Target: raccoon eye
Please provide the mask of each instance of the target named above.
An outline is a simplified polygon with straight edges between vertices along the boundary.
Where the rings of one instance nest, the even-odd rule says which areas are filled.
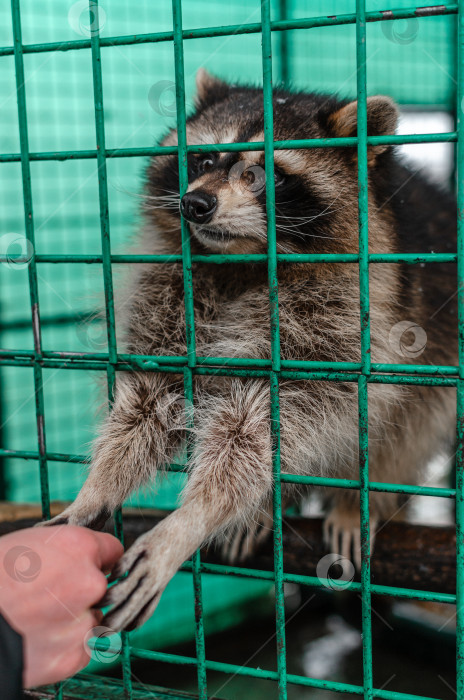
[[[213,156],[209,155],[208,155],[206,156],[205,156],[201,159],[200,160],[198,164],[198,170],[200,174],[202,174],[211,170],[214,166],[214,161]]]
[[[284,184],[286,177],[285,179],[285,174],[281,171],[275,167],[274,172],[274,178],[275,186],[277,187],[283,184]]]

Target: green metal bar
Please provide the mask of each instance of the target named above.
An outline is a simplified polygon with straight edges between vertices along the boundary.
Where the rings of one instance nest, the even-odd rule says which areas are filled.
[[[464,0],[459,0],[458,28],[457,39],[458,68],[457,101],[456,109],[458,138],[457,147],[457,200],[458,206],[457,229],[458,276],[457,298],[458,302],[459,376],[457,384],[457,438],[456,461],[456,555],[457,559],[456,602],[456,697],[460,700],[464,700],[464,122],[463,118],[464,98]]]
[[[463,471],[464,459],[464,378],[460,377],[457,387],[457,439],[456,462],[456,687],[456,697],[460,700],[464,699],[464,562],[464,475]],[[463,331],[462,325],[464,320],[462,311],[459,323],[461,327],[460,332],[461,336]],[[459,284],[462,290],[464,282],[461,269],[460,280]],[[464,300],[464,296],[461,291],[460,306]],[[463,342],[461,337],[460,345],[462,348]],[[460,241],[459,248],[463,247]],[[461,207],[460,212],[464,211]]]
[[[333,681],[329,681],[300,676],[295,674],[288,674],[287,678],[289,683],[296,685],[362,696],[364,691],[361,686]],[[278,674],[274,671],[227,663],[207,660],[206,665],[209,670],[234,675],[271,680],[278,680]],[[192,666],[196,663],[195,658],[162,652],[140,649],[132,646],[131,655],[137,658],[179,665]],[[373,697],[385,700],[438,700],[434,698],[414,695],[380,689],[373,689]]]
[[[401,145],[406,144],[454,142],[458,139],[455,131],[439,133],[378,136],[368,136],[367,141],[368,145]],[[357,144],[357,137],[341,137],[337,138],[322,138],[278,140],[274,142],[274,150],[297,150],[311,148],[355,148]],[[236,142],[236,143],[192,145],[187,146],[187,153],[198,154],[216,152],[234,152],[261,151],[265,149],[264,142]],[[115,158],[120,157],[143,157],[161,155],[175,155],[178,151],[177,146],[150,146],[148,147],[110,149],[106,150],[107,157]],[[98,152],[92,148],[85,150],[77,150],[42,152],[31,153],[29,159],[33,161],[59,161],[97,158]],[[17,153],[0,154],[0,162],[20,162],[21,156]]]
[[[25,226],[26,237],[31,246],[32,256],[28,265],[28,276],[34,346],[34,385],[37,434],[39,454],[39,468],[42,511],[44,518],[50,518],[49,482],[46,455],[46,440],[42,365],[42,346],[37,271],[35,256],[35,245],[32,195],[28,135],[24,67],[22,39],[20,5],[19,0],[11,0],[12,23],[13,29],[16,86],[21,157],[21,162]]]
[[[432,386],[456,386],[458,381],[457,377],[390,375],[372,374],[367,379],[368,383]],[[281,370],[280,379],[329,381],[340,382],[358,382],[359,374],[355,373],[327,371],[316,371],[310,372]],[[194,374],[201,376],[269,378],[272,370],[258,369],[254,370],[246,369],[203,367],[197,367],[191,369]],[[40,362],[41,367],[69,370],[83,369],[95,371],[104,371],[107,364],[96,361],[50,360],[45,359]],[[176,374],[180,374],[179,367],[146,362],[142,366],[139,362],[119,362],[114,366],[117,371],[149,371]],[[0,366],[34,367],[34,359],[26,358],[17,358],[13,359],[0,359]]]
[[[368,225],[368,175],[367,152],[367,98],[366,75],[366,42],[365,19],[365,0],[357,0],[356,42],[357,46],[356,56],[357,64],[357,125],[358,145],[357,149],[358,165],[358,216],[359,238],[359,274],[360,296],[361,332],[361,361],[363,374],[368,375],[370,371],[371,357],[370,343],[369,294]]]
[[[90,23],[98,28],[93,32],[90,40],[91,44],[96,140],[100,219],[100,228],[102,252],[102,262],[105,302],[105,312],[108,346],[108,360],[106,365],[108,401],[110,408],[113,402],[116,378],[115,365],[117,358],[117,347],[115,323],[114,298],[111,261],[110,225],[109,221],[105,131],[99,26],[99,11],[98,0],[89,0],[89,7]],[[121,636],[122,647],[121,652],[121,662],[123,674],[124,693],[126,700],[132,700],[132,682],[131,665],[128,634],[122,631]],[[117,509],[114,515],[114,524],[115,534],[124,545],[122,517],[121,510]]]
[[[285,628],[285,607],[283,573],[282,518],[282,506],[280,473],[281,467],[279,385],[280,357],[280,343],[276,239],[275,193],[274,171],[273,98],[271,16],[270,0],[261,0],[263,94],[265,162],[267,235],[268,279],[270,315],[271,350],[270,395],[271,408],[270,413],[272,445],[272,465],[274,482],[273,495],[273,534],[274,556],[277,665],[278,691],[279,700],[287,700],[287,678]]]
[[[362,558],[361,575],[363,670],[363,696],[365,700],[372,700],[373,696],[372,622],[371,614],[370,561],[369,476],[368,463],[368,398],[367,379],[371,370],[369,287],[368,232],[368,173],[367,150],[367,95],[366,56],[366,19],[365,0],[356,0],[356,48],[357,80],[358,192],[359,264],[361,331],[361,354],[362,374],[358,380],[359,426],[359,460],[361,551]]]
[[[94,31],[91,38],[94,102],[97,154],[99,197],[102,258],[105,298],[105,305],[109,354],[109,363],[115,363],[117,354],[116,345],[114,299],[111,264],[110,226],[109,221],[105,134],[102,77],[101,68],[100,40],[98,31]],[[98,24],[98,2],[94,0],[89,0],[90,5],[91,21]],[[108,368],[109,374],[109,380],[112,384],[115,380],[111,368]]]
[[[288,31],[282,31],[279,36],[279,59],[278,63],[279,69],[279,79],[282,86],[288,89],[289,85],[290,72],[289,51],[289,35]],[[278,5],[279,20],[284,21],[288,19],[288,4],[287,0],[279,0]]]
[[[205,648],[202,590],[201,571],[201,559],[200,550],[197,550],[192,557],[192,568],[194,592],[195,637],[197,662],[197,673],[199,698],[202,700],[207,700],[208,695],[207,690],[207,678],[205,662],[206,655]],[[193,428],[193,414],[192,409],[194,400],[193,385],[193,377],[191,368],[185,366],[183,371],[184,383],[184,395],[186,402],[186,426],[188,431]],[[187,461],[189,461],[191,454],[191,450],[188,442],[187,453]]]
[[[457,490],[450,488],[420,486],[405,484],[395,484],[384,482],[373,482],[369,481],[369,490],[384,493],[392,493],[449,498],[454,498]],[[282,473],[281,478],[281,482],[318,486],[354,489],[359,489],[362,485],[360,480],[340,479],[325,477],[297,475]]]
[[[186,126],[183,38],[182,23],[182,0],[172,0],[173,26],[177,120],[179,176],[179,186],[180,198],[184,195],[188,187],[187,145]],[[188,367],[184,367],[184,392],[187,403],[187,408],[193,406],[193,378],[192,369],[196,364],[196,354],[192,267],[189,226],[187,222],[181,217],[182,256],[187,354]],[[205,647],[201,579],[201,565],[200,554],[198,550],[193,557],[193,581],[194,589],[196,658],[198,693],[200,700],[207,700],[207,678],[205,662]],[[187,418],[190,424],[194,417],[188,414]]]
[[[403,262],[407,264],[434,263],[456,263],[457,255],[452,253],[400,254],[388,253],[384,254],[369,254],[368,263],[394,263]],[[359,254],[338,254],[334,253],[320,254],[299,254],[276,254],[277,263],[351,263],[359,263]],[[192,255],[192,262],[216,264],[235,263],[267,263],[267,254],[211,254],[209,255]],[[130,264],[147,263],[163,264],[168,263],[182,263],[182,255],[156,255],[132,254],[122,255],[111,255],[111,262],[115,264],[132,263]],[[45,254],[38,254],[35,262],[44,263],[97,264],[102,263],[102,255]],[[17,264],[27,262],[26,258],[19,256],[12,256],[0,255],[0,262],[10,262],[14,260]]]
[[[375,11],[366,13],[366,21],[373,22],[457,14],[457,4],[451,4],[446,6],[442,5],[423,7],[395,8],[384,11]],[[295,29],[308,29],[318,27],[354,24],[356,20],[356,14],[346,14],[335,16],[326,16],[278,21],[271,22],[271,31],[283,31]],[[244,23],[243,24],[182,30],[181,39],[195,39],[257,33],[261,33],[261,23]],[[175,32],[156,32],[137,35],[123,35],[101,38],[101,47],[106,47],[170,41],[174,39]],[[91,42],[87,39],[73,41],[30,44],[24,47],[24,53],[38,53],[50,51],[62,51],[86,49],[90,48]],[[13,47],[0,47],[0,56],[13,55]]]
[[[271,370],[270,379],[271,421],[272,449],[273,484],[273,534],[274,556],[276,628],[276,638],[279,700],[286,700],[287,696],[286,640],[285,633],[285,608],[284,585],[282,520],[281,469],[280,418],[279,389],[279,377],[277,372]]]
[[[451,488],[420,486],[405,484],[395,484],[383,482],[369,482],[370,491],[445,498],[455,498],[456,490]],[[358,490],[360,486],[360,480],[290,474],[281,472],[281,482],[286,483],[292,483],[313,486],[352,489]],[[48,452],[46,456],[48,461],[83,464],[90,463],[90,456]],[[29,460],[39,460],[39,452],[0,448],[0,457]],[[171,464],[164,466],[166,470],[172,472],[185,471],[185,464]]]
[[[456,601],[456,596],[452,594],[426,591],[397,587],[371,584],[372,593],[391,597],[412,600],[419,600],[444,603],[454,605]],[[200,570],[204,573],[238,576],[244,578],[251,578],[259,580],[274,581],[275,577],[274,572],[254,569],[248,569],[216,564],[210,564],[202,563]],[[322,578],[303,575],[283,573],[283,582],[297,584],[315,588],[325,588],[330,587],[331,580]],[[343,589],[361,593],[362,589],[361,583],[351,581],[345,583]],[[180,569],[187,571],[191,571],[191,562],[185,562]]]
[[[359,420],[359,442],[360,506],[361,550],[361,588],[362,612],[363,675],[364,699],[370,700],[373,696],[372,623],[370,567],[370,530],[369,497],[368,443],[368,402],[367,379],[366,375],[361,375],[358,384]],[[359,17],[362,19],[362,12]]]
[[[442,365],[420,365],[373,363],[371,369],[373,373],[419,374],[430,375],[458,376],[458,367]],[[161,368],[162,365],[180,367],[187,365],[187,356],[176,356],[140,355],[125,353],[117,353],[117,362],[131,364],[134,368],[145,369]],[[310,370],[318,372],[325,372],[340,371],[338,373],[358,371],[362,368],[361,363],[351,362],[331,362],[304,360],[281,360],[282,369],[295,370]],[[271,369],[271,360],[262,359],[223,357],[199,357],[197,359],[197,366],[262,368]],[[46,359],[75,361],[78,368],[81,360],[96,360],[104,363],[108,362],[109,357],[108,353],[93,353],[57,351],[43,351],[42,355]],[[0,349],[0,358],[19,359],[29,358],[34,359],[34,351],[22,349]]]
[[[264,119],[265,169],[266,191],[267,237],[268,275],[270,314],[271,344],[272,369],[276,372],[280,371],[280,345],[279,322],[276,234],[275,194],[274,173],[273,103],[272,68],[272,44],[270,26],[270,0],[261,0],[262,38],[263,99]]]
[[[186,129],[184,66],[181,0],[172,0],[173,22],[174,32],[173,36],[174,44],[176,99],[177,131],[178,137],[179,184],[180,198],[184,195],[188,186],[187,146]],[[195,367],[196,361],[193,292],[191,251],[190,244],[190,235],[187,222],[182,217],[181,224],[182,248],[182,258],[184,281],[184,293],[186,324],[186,331],[188,362],[188,367]]]

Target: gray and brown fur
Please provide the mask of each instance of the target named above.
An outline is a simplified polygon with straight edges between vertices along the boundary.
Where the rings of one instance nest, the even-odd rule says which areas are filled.
[[[165,587],[180,566],[203,542],[268,518],[272,488],[269,381],[263,379],[196,377],[193,457],[181,507],[137,541],[116,566],[115,575],[129,574],[109,592],[105,602],[114,604],[105,622],[115,629],[130,629],[143,623],[152,614]],[[83,525],[99,524],[139,486],[154,479],[156,472],[175,457],[185,438],[182,422],[182,376],[152,372],[119,373],[113,408],[95,443],[92,468],[79,496],[57,521]],[[456,270],[450,265],[371,264],[370,271],[371,361],[387,363],[457,364],[456,301]],[[356,253],[358,249],[356,150],[349,147],[275,151],[277,252]],[[359,277],[357,264],[278,264],[281,358],[291,360],[360,361]],[[438,452],[449,449],[454,435],[455,392],[448,388],[371,384],[369,388],[369,464],[371,481],[418,483],[422,467]],[[282,470],[289,473],[358,478],[358,412],[356,383],[284,380],[280,383]],[[369,250],[373,253],[455,251],[455,200],[403,165],[389,146],[369,147]],[[197,355],[213,357],[271,358],[267,271],[264,264],[193,264],[193,277]],[[217,208],[206,228],[190,223],[192,252],[266,253],[266,191],[252,187],[264,163],[263,151],[189,156],[189,192],[203,192],[217,200]],[[186,356],[186,344],[182,266],[178,264],[134,265],[129,284],[123,289],[125,350],[131,353]],[[198,78],[197,109],[187,123],[188,144],[263,140],[262,90],[228,85],[201,71]],[[274,139],[350,136],[356,135],[356,104],[326,95],[274,91]],[[177,156],[153,157],[146,174],[145,223],[138,248],[144,253],[179,254],[181,249]],[[357,491],[327,490],[326,536],[331,548],[358,558],[359,502]],[[425,330],[428,342],[420,358],[400,357],[391,329],[405,319]],[[368,99],[368,130],[370,135],[395,133],[398,109],[387,96]],[[370,493],[371,523],[391,517],[399,506],[395,495]],[[162,144],[177,144],[176,131],[170,131]],[[285,489],[286,500],[300,495]],[[229,173],[242,171],[238,183]],[[406,348],[414,339],[402,338]]]

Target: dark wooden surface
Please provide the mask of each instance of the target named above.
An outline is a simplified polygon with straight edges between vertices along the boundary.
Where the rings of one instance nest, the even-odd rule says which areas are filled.
[[[380,526],[372,559],[372,583],[445,593],[455,593],[456,561],[456,541],[455,528],[451,526],[435,527],[397,522],[389,522]],[[283,547],[285,572],[313,576],[317,575],[317,565],[328,552],[323,544],[322,531],[322,519],[286,518],[283,524]],[[126,546],[130,546],[138,536],[155,526],[165,515],[157,510],[124,510],[124,532]],[[36,508],[11,504],[0,505],[0,535],[35,524],[40,519]],[[242,562],[234,561],[233,566],[273,571],[273,556],[272,537],[269,537],[252,555]],[[202,561],[210,563],[225,563],[219,547],[210,546],[202,551]],[[353,580],[360,580],[357,572]],[[54,512],[63,509],[61,504]]]

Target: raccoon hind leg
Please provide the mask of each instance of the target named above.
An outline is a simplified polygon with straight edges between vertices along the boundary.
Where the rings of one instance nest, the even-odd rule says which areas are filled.
[[[324,543],[328,550],[352,562],[359,571],[361,569],[362,557],[362,546],[360,512],[360,496],[358,491],[352,491],[345,493],[337,494],[329,499],[329,509],[324,521],[323,529]],[[396,494],[369,493],[369,529],[370,551],[372,555],[379,522],[393,516],[399,505],[399,501]]]

